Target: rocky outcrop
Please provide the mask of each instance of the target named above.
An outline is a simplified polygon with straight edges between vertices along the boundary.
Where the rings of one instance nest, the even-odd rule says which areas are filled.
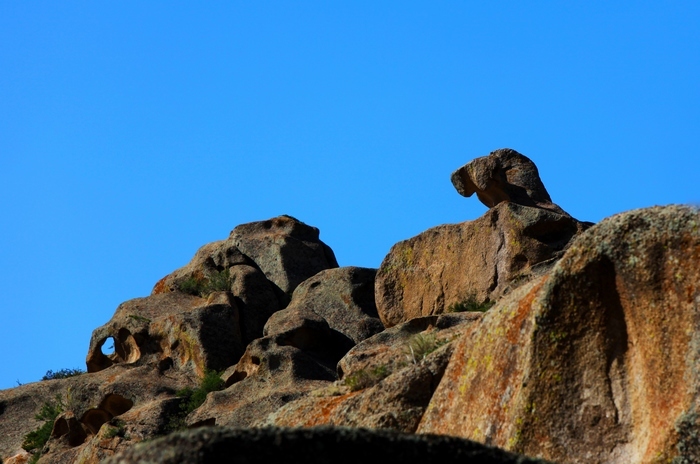
[[[191,424],[233,425],[243,427],[258,424],[270,414],[289,402],[297,399],[336,380],[336,364],[355,343],[381,331],[383,327],[377,317],[373,291],[375,270],[354,267],[323,270],[297,287],[287,308],[275,313],[266,324],[263,337],[250,343],[242,359],[233,367],[224,373],[227,388],[223,391],[212,393],[205,404],[188,419]]]
[[[280,332],[276,327],[283,319],[289,318],[285,313],[298,312],[299,309],[310,311],[324,319],[332,329],[338,331],[357,343],[385,329],[378,317],[374,295],[376,269],[353,267],[345,267],[321,271],[298,286],[294,292],[290,305],[284,310],[277,313],[269,320],[265,329],[265,334]]]
[[[502,201],[477,220],[462,223],[438,226],[393,246],[379,268],[376,279],[375,296],[379,316],[386,327],[417,317],[443,313],[451,306],[471,298],[479,302],[494,301],[513,288],[534,276],[543,274],[562,254],[572,239],[589,226],[568,216],[545,209]]]
[[[577,239],[549,276],[534,282],[491,310],[471,334],[460,339],[445,374],[419,427],[419,432],[455,435],[562,462],[590,463],[671,462],[698,462],[700,453],[696,436],[700,379],[696,368],[700,355],[697,335],[700,331],[700,216],[696,210],[684,207],[658,207],[617,215],[602,222]]]
[[[240,427],[252,427],[269,414],[291,401],[302,397],[311,391],[324,387],[335,379],[334,364],[342,354],[323,350],[323,342],[329,342],[328,337],[332,337],[327,326],[322,325],[314,329],[309,327],[303,336],[313,341],[313,346],[304,346],[304,350],[287,343],[288,338],[293,339],[295,334],[284,333],[276,336],[264,337],[251,343],[240,361],[222,375],[226,383],[226,390],[209,393],[204,404],[186,419],[189,426],[212,425],[226,425]],[[330,340],[329,346],[334,346],[334,341]]]
[[[387,330],[360,343],[344,356],[338,364],[339,381],[315,391],[280,408],[258,424],[267,426],[308,427],[323,425],[347,426],[378,429],[389,429],[408,433],[414,432],[440,380],[452,352],[452,341],[458,338],[468,325],[482,317],[479,312],[418,318]]]
[[[200,289],[211,283],[212,277],[217,278],[216,273],[241,265],[246,265],[260,269],[284,300],[284,295],[290,295],[299,283],[323,270],[338,267],[333,250],[319,239],[319,230],[287,215],[283,215],[272,219],[239,225],[232,230],[228,239],[211,243],[202,247],[188,265],[163,278],[156,285],[152,293],[157,294],[181,289],[183,282],[192,279],[201,284]]]
[[[93,332],[86,362],[89,372],[97,372],[116,364],[122,364],[138,366],[147,365],[157,366],[163,371],[173,368],[178,371],[184,370],[201,377],[207,369],[221,370],[235,363],[241,356],[244,348],[238,306],[228,293],[211,294],[209,300],[179,292],[173,292],[131,300],[120,305],[109,322]],[[106,344],[114,344],[114,353],[106,353],[102,350]]]
[[[135,299],[120,305],[110,321],[93,332],[87,359],[88,372],[96,372],[118,363],[138,365],[157,364],[162,368],[191,369],[201,377],[207,369],[222,370],[236,363],[249,343],[263,335],[263,329],[271,315],[283,308],[289,301],[289,295],[300,282],[322,270],[337,266],[332,250],[318,239],[319,230],[288,216],[281,216],[270,220],[241,225],[235,228],[227,240],[210,243],[199,249],[190,263],[160,280],[149,297]],[[102,349],[107,339],[114,343],[114,353],[105,354]]]
[[[179,403],[174,394],[178,390],[196,385],[197,380],[174,370],[165,375],[156,368],[147,366],[138,367],[122,365],[117,365],[93,374],[85,374],[65,379],[44,381],[25,385],[12,389],[0,391],[0,456],[5,457],[22,454],[21,449],[25,436],[42,425],[43,421],[35,418],[44,406],[60,407],[62,411],[55,421],[50,439],[43,451],[47,456],[41,462],[72,462],[82,453],[92,453],[99,457],[90,462],[97,462],[101,459],[144,439],[166,433],[169,414]],[[121,434],[110,437],[112,448],[105,448],[100,445],[116,418],[124,422],[126,429]]]
[[[560,207],[552,202],[550,196],[540,178],[537,167],[530,159],[514,150],[506,148],[493,151],[487,156],[476,158],[452,173],[451,180],[458,193],[468,198],[476,193],[479,200],[487,207],[491,208],[502,202],[511,202],[526,206],[544,208],[559,214],[566,214]]]
[[[319,240],[319,230],[303,223],[289,216],[280,216],[269,220],[239,225],[231,232],[228,242],[232,244],[245,255],[253,260],[269,280],[289,296],[301,282],[323,270],[339,267],[332,249]]]
[[[427,462],[454,463],[477,462],[487,464],[521,464],[542,462],[469,441],[450,437],[410,435],[395,433],[344,428],[284,429],[273,429],[241,430],[225,428],[210,428],[206,427],[171,435],[165,438],[137,446],[107,460],[105,464],[156,463],[168,464],[183,463],[239,462],[267,464],[273,462],[308,464],[322,463],[353,464],[370,458],[379,462]]]
[[[121,303],[110,321],[93,332],[87,358],[88,373],[60,380],[48,380],[0,392],[0,456],[7,462],[25,462],[29,457],[22,446],[41,453],[43,463],[150,462],[197,462],[221,457],[266,461],[354,461],[361,457],[440,461],[524,462],[528,460],[488,446],[567,463],[700,462],[699,418],[700,378],[700,215],[696,209],[677,206],[649,208],[616,215],[594,226],[576,220],[552,203],[531,161],[513,150],[499,150],[460,169],[452,177],[461,194],[475,193],[491,208],[481,218],[459,224],[439,226],[393,246],[378,270],[337,266],[331,250],[318,239],[318,230],[287,216],[236,227],[227,239],[200,247],[190,263],[158,281],[151,295]],[[40,425],[49,441],[23,442]],[[196,429],[134,446],[186,426]],[[246,428],[237,431],[210,425]]]

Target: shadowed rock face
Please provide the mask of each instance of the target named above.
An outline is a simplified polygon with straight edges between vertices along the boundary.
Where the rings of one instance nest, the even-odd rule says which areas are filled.
[[[273,428],[250,430],[207,427],[171,435],[166,438],[135,447],[107,460],[105,464],[154,463],[171,464],[188,463],[239,462],[267,464],[278,462],[306,464],[325,463],[354,464],[370,459],[377,462],[439,462],[445,464],[481,463],[488,464],[525,463],[545,462],[516,455],[472,442],[449,437],[421,436],[356,429],[327,427],[308,429],[295,429]]]
[[[269,280],[289,296],[301,282],[323,270],[339,266],[331,248],[319,240],[319,230],[289,216],[280,216],[269,220],[239,225],[232,231],[228,240],[246,256],[253,260]]]
[[[353,267],[344,267],[325,270],[306,280],[295,289],[290,306],[270,317],[265,328],[265,335],[279,332],[278,325],[289,324],[290,315],[302,311],[306,314],[310,311],[325,320],[329,326],[357,343],[383,330],[384,328],[377,314],[374,292],[376,269]]]
[[[239,311],[235,301],[222,292],[217,295],[210,295],[212,301],[178,292],[133,299],[120,305],[110,321],[93,332],[86,362],[89,372],[97,372],[116,364],[140,366],[145,365],[159,366],[163,371],[172,368],[187,371],[194,375],[202,375],[206,369],[221,370],[234,363],[240,358],[244,350],[240,328]],[[105,346],[114,344],[114,353],[104,353]]]
[[[293,401],[270,414],[260,425],[286,426],[291,427],[327,425],[347,426],[376,429],[387,429],[410,433],[415,431],[439,382],[452,353],[452,343],[474,323],[480,319],[482,313],[460,313],[446,315],[417,318],[386,330],[363,341],[348,352],[338,363],[339,381],[304,397]]]
[[[487,207],[491,208],[502,202],[511,202],[526,206],[544,208],[560,214],[566,214],[559,206],[553,203],[544,185],[541,180],[536,166],[530,159],[514,150],[505,148],[494,151],[487,156],[474,159],[451,174],[451,180],[454,186],[461,195],[469,197],[476,193],[479,200]]]
[[[206,369],[222,370],[236,363],[249,343],[263,335],[263,328],[272,314],[286,306],[289,296],[299,283],[322,270],[338,266],[332,250],[319,239],[319,230],[288,216],[281,216],[269,220],[240,225],[233,230],[228,240],[214,242],[201,247],[189,263],[160,280],[149,297],[135,299],[120,305],[110,321],[94,331],[87,358],[88,372],[96,372],[116,364],[158,364],[164,368],[189,369],[200,377]],[[103,346],[107,343],[114,343],[114,353],[104,353]]]

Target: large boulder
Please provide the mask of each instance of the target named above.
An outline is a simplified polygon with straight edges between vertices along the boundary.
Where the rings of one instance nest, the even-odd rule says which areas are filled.
[[[202,293],[213,284],[218,284],[220,273],[239,265],[249,265],[261,270],[276,290],[283,306],[289,301],[283,301],[291,295],[298,284],[322,270],[339,267],[332,249],[319,239],[319,230],[287,215],[283,215],[267,220],[243,224],[234,228],[227,239],[210,243],[200,248],[189,263],[160,280],[153,289],[154,294],[164,293],[183,289],[183,284],[187,284],[187,291]]]
[[[700,374],[697,368],[700,354],[700,213],[689,207],[672,206],[637,210],[607,218],[578,238],[550,274],[523,287],[488,312],[475,329],[458,340],[452,358],[418,430],[423,433],[437,433],[459,436],[564,463],[700,462],[700,446],[697,438],[700,389]]]
[[[545,208],[560,214],[566,214],[559,206],[553,203],[545,187],[540,178],[537,167],[530,159],[514,150],[506,148],[493,151],[487,156],[476,158],[452,173],[451,180],[458,193],[468,198],[476,193],[479,200],[485,205],[490,208],[502,202],[511,202],[526,206]]]
[[[496,300],[516,286],[546,271],[562,254],[572,239],[587,228],[590,224],[579,222],[568,215],[541,208],[526,206],[506,201],[497,204],[477,220],[438,226],[393,246],[379,268],[376,279],[375,296],[379,315],[386,328],[416,317],[443,313],[452,306],[470,299],[480,302]]]
[[[246,256],[252,259],[270,281],[289,296],[301,282],[323,270],[338,267],[333,250],[319,239],[319,230],[290,216],[283,215],[269,220],[240,225],[233,229],[227,241],[231,243]]]
[[[375,303],[374,292],[376,269],[353,267],[344,267],[325,270],[306,280],[296,288],[292,296],[292,301],[288,307],[272,316],[265,327],[265,335],[280,331],[276,327],[280,322],[288,319],[287,313],[298,313],[300,308],[313,313],[324,319],[332,329],[341,333],[357,343],[373,335],[382,331],[384,327],[379,319]]]
[[[177,370],[186,370],[193,375],[202,377],[207,369],[221,370],[235,363],[243,353],[244,347],[241,333],[239,309],[234,300],[225,292],[210,295],[209,300],[179,292],[173,292],[134,299],[121,304],[110,321],[93,332],[86,361],[89,372],[97,372],[116,364],[158,366],[162,371],[173,367]],[[105,352],[103,346],[113,344],[113,352]]]
[[[434,436],[420,436],[379,431],[343,428],[286,429],[282,428],[254,429],[240,429],[204,427],[171,435],[162,439],[136,446],[106,460],[106,464],[152,463],[171,464],[187,463],[238,462],[267,464],[274,462],[283,462],[291,464],[314,464],[319,463],[353,464],[370,459],[379,462],[419,462],[448,464],[452,463],[517,464],[543,462],[458,438]]]

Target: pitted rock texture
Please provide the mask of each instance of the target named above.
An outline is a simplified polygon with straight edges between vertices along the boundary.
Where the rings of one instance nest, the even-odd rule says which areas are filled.
[[[289,306],[271,317],[265,328],[265,335],[279,332],[277,325],[289,319],[285,313],[297,312],[301,309],[310,311],[324,319],[332,329],[341,333],[357,343],[385,329],[378,317],[375,301],[374,292],[376,269],[353,267],[344,267],[321,271],[298,286],[294,292]]]
[[[637,210],[607,218],[578,238],[549,275],[520,289],[522,293],[492,308],[472,332],[457,343],[453,357],[421,423],[419,432],[455,435],[564,463],[699,462],[700,452],[697,441],[700,376],[697,367],[700,357],[700,214],[693,208],[673,206]]]
[[[431,316],[415,319],[373,336],[354,347],[338,364],[339,381],[293,401],[274,412],[257,425],[270,426],[309,427],[323,425],[347,426],[377,429],[389,429],[409,433],[415,431],[435,389],[439,383],[452,351],[452,343],[471,323],[480,319],[482,313],[462,313],[439,316]]]
[[[511,202],[526,206],[544,208],[560,214],[566,214],[560,207],[552,202],[550,196],[540,178],[537,167],[530,159],[514,150],[506,148],[493,151],[487,156],[476,158],[452,173],[451,180],[458,193],[468,198],[476,193],[479,200],[486,206],[491,208],[502,202]]]
[[[265,221],[244,224],[235,228],[227,240],[210,243],[200,248],[190,263],[160,280],[149,297],[136,299],[122,304],[108,323],[94,331],[87,359],[88,372],[96,372],[117,363],[141,365],[158,363],[165,368],[173,364],[178,370],[186,365],[201,377],[207,369],[222,370],[236,363],[249,343],[263,335],[263,329],[271,315],[283,308],[289,301],[289,295],[300,282],[323,270],[337,266],[332,250],[318,239],[320,231],[289,216],[281,216]],[[114,342],[115,353],[105,354],[101,349],[109,338]]]
[[[264,273],[266,277],[289,296],[301,282],[323,270],[339,267],[332,249],[319,239],[319,230],[289,216],[280,216],[269,220],[240,225],[233,229],[228,240],[247,257],[251,258]]]
[[[545,271],[560,257],[572,239],[589,226],[566,215],[539,208],[524,206],[510,202],[502,202],[474,221],[434,227],[410,239],[397,243],[383,260],[376,277],[375,296],[379,315],[386,328],[417,317],[443,313],[452,305],[472,297],[479,301],[496,300],[516,286]]]
[[[306,429],[266,428],[262,429],[202,428],[174,434],[162,439],[136,446],[107,460],[104,464],[157,463],[163,464],[229,462],[239,462],[267,464],[277,462],[293,464],[314,464],[318,463],[355,464],[371,459],[377,462],[414,462],[451,464],[449,463],[520,464],[544,462],[457,438],[434,436],[420,436],[358,429],[325,427]]]
[[[93,374],[84,374],[66,379],[42,381],[0,391],[0,455],[4,458],[16,455],[22,455],[21,448],[25,435],[41,426],[44,422],[34,419],[44,404],[60,402],[63,411],[55,421],[51,437],[44,449],[44,456],[40,462],[75,462],[81,454],[93,455],[94,459],[89,459],[79,462],[97,462],[119,450],[126,448],[141,440],[165,433],[168,421],[168,414],[179,404],[174,394],[182,388],[196,386],[197,380],[175,370],[164,376],[157,368],[146,366],[136,367],[124,365],[117,365]],[[125,434],[109,438],[111,448],[104,446],[105,434],[117,418],[127,424]]]
[[[224,391],[211,394],[204,405],[187,420],[192,425],[211,424],[247,427],[261,423],[270,414],[288,402],[295,400],[336,380],[336,363],[356,344],[352,337],[360,341],[384,329],[376,315],[373,289],[375,269],[348,267],[323,271],[298,286],[288,307],[273,314],[265,326],[264,337],[250,343],[244,355],[238,363],[223,374],[227,387]]]
[[[192,426],[203,425],[226,425],[240,427],[250,427],[256,425],[271,413],[290,401],[300,398],[309,392],[323,387],[336,379],[335,366],[338,361],[352,346],[352,341],[338,332],[332,330],[323,319],[301,318],[302,324],[292,326],[281,332],[258,339],[249,344],[245,353],[238,363],[223,374],[226,385],[226,390],[210,393],[203,405],[187,418],[187,423]]]
[[[318,230],[286,216],[237,227],[228,239],[202,247],[189,264],[159,281],[152,295],[122,303],[108,323],[94,331],[87,358],[88,373],[66,379],[43,381],[0,392],[0,458],[19,463],[29,457],[20,449],[25,435],[43,423],[34,417],[45,402],[60,400],[63,406],[39,462],[62,463],[133,462],[196,462],[225,454],[226,459],[297,462],[355,462],[359,459],[416,460],[447,462],[488,462],[497,456],[532,462],[482,445],[434,434],[452,435],[563,463],[700,462],[698,405],[700,377],[700,213],[691,207],[657,207],[616,215],[593,227],[541,202],[536,184],[528,195],[536,204],[524,205],[512,198],[497,203],[478,220],[436,227],[394,246],[378,270],[338,266],[318,237]],[[207,370],[224,371],[225,389],[213,392],[183,420],[184,389],[196,389]],[[465,298],[496,303],[489,311],[458,313]],[[135,447],[183,425],[201,428]],[[511,164],[505,179],[525,188],[520,174]],[[255,427],[259,430],[209,429],[208,425]],[[351,426],[355,429],[320,429],[323,424]],[[422,436],[387,434],[387,430],[416,433]],[[270,426],[305,427],[301,429],[266,429]],[[104,351],[113,342],[114,354]]]
[[[177,292],[172,292],[131,300],[120,305],[109,322],[93,332],[86,362],[89,372],[97,372],[116,364],[157,366],[162,370],[170,369],[185,370],[196,376],[202,376],[207,369],[221,370],[235,363],[243,353],[244,346],[241,334],[239,310],[234,300],[225,293],[211,296],[211,304],[202,298]],[[103,350],[108,343],[114,343],[114,353],[106,354]]]

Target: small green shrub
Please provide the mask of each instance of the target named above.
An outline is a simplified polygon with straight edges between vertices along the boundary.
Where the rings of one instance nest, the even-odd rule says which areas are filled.
[[[428,333],[420,333],[413,336],[408,340],[405,351],[410,361],[416,363],[426,358],[431,353],[440,347],[448,343],[449,341],[445,339],[438,339],[434,333],[430,332]]]
[[[474,312],[484,312],[488,310],[496,303],[488,300],[481,302],[478,301],[475,295],[471,295],[466,298],[460,302],[454,303],[447,308],[447,312],[465,312],[469,311]]]
[[[134,314],[130,314],[129,317],[139,322],[143,322],[150,323],[151,321],[151,319],[138,315]]]
[[[178,287],[180,291],[191,295],[205,297],[214,292],[219,291],[225,291],[230,289],[230,272],[228,268],[221,271],[214,271],[207,277],[191,276],[178,284]]]
[[[205,279],[199,279],[193,276],[189,277],[178,284],[179,290],[184,293],[196,296],[200,296],[203,291],[206,284]]]
[[[167,427],[168,431],[182,430],[186,427],[185,418],[192,412],[203,404],[208,393],[224,389],[225,383],[221,378],[221,373],[211,370],[207,370],[197,389],[187,388],[177,391],[176,395],[182,399],[179,406],[179,411],[170,419]]]
[[[54,401],[44,403],[38,414],[34,415],[36,420],[45,421],[38,429],[28,433],[24,438],[22,448],[34,455],[31,462],[36,462],[41,455],[42,450],[50,438],[55,420],[62,411],[63,413],[64,407],[60,395],[57,395]]]
[[[125,424],[121,419],[117,419],[112,421],[109,426],[104,435],[107,438],[113,438],[118,436],[120,437],[127,438],[125,431]]]
[[[230,289],[230,273],[229,269],[224,269],[223,271],[217,272],[212,273],[209,279],[207,291],[210,293],[221,291],[226,291]]]
[[[389,369],[385,366],[378,366],[370,370],[362,369],[347,376],[344,380],[345,384],[349,387],[351,391],[356,391],[370,387],[376,384],[390,374]]]
[[[63,379],[71,377],[80,375],[84,373],[84,371],[78,368],[74,369],[63,369],[56,371],[48,370],[41,380],[48,380]]]

